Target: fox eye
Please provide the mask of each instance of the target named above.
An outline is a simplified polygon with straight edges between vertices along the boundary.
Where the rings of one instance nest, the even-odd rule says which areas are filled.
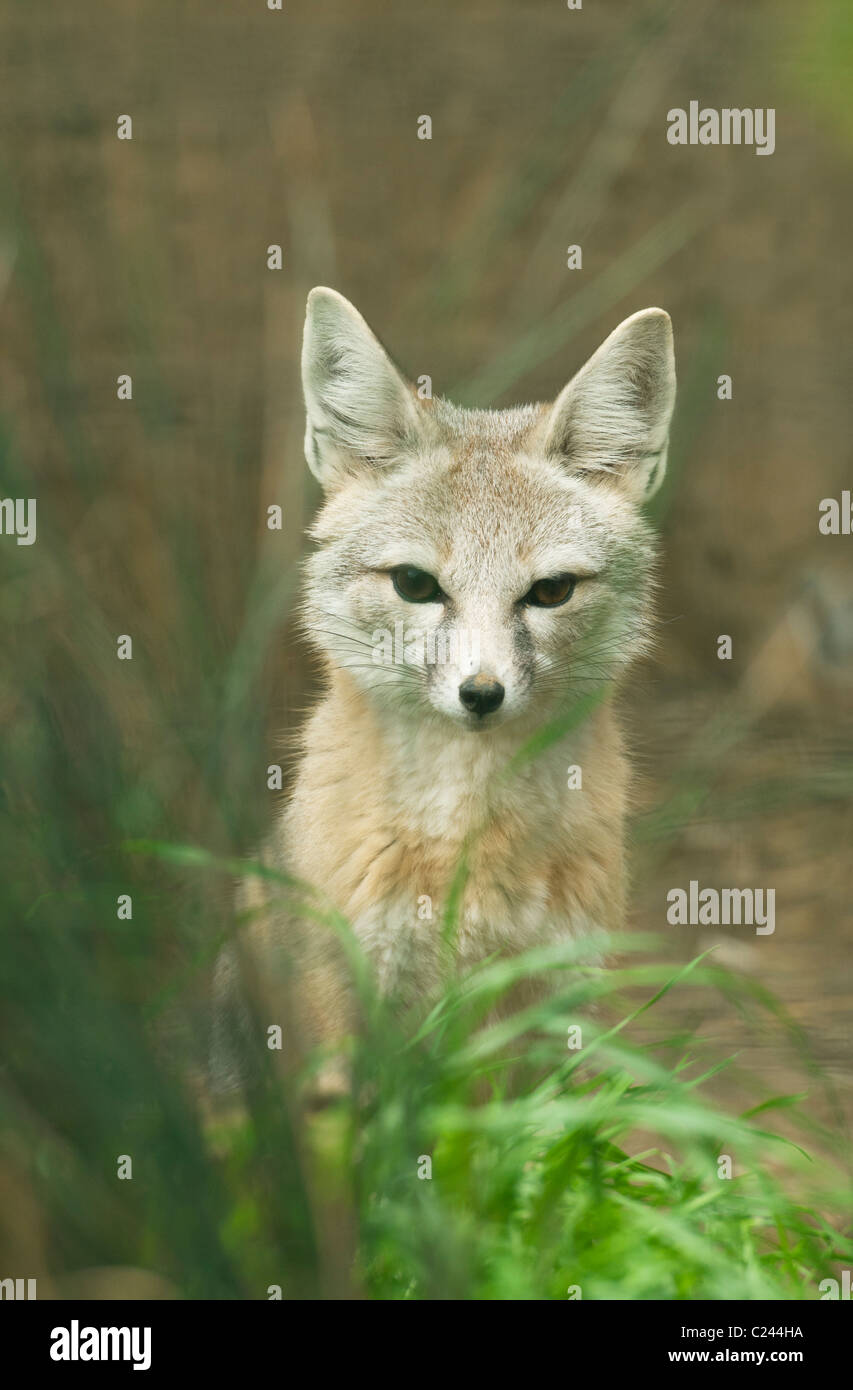
[[[413,566],[399,566],[391,571],[392,582],[397,593],[405,600],[412,603],[423,603],[434,602],[440,597],[442,592],[436,579],[428,573]]]
[[[557,576],[536,581],[521,601],[527,605],[544,607],[553,607],[562,605],[570,599],[576,586],[576,576],[572,574],[562,574]]]

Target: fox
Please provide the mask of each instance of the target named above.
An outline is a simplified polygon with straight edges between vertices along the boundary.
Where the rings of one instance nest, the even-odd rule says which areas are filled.
[[[615,697],[629,667],[653,642],[657,555],[654,528],[642,510],[664,479],[676,387],[672,324],[666,311],[649,307],[622,321],[551,402],[495,410],[466,408],[422,394],[408,381],[356,308],[333,288],[317,287],[308,296],[301,361],[307,465],[322,488],[322,502],[309,533],[317,546],[305,564],[301,626],[323,669],[323,690],[300,736],[296,777],[261,856],[266,864],[313,889],[350,924],[380,994],[404,1009],[430,1002],[443,980],[442,919],[463,855],[466,863],[452,943],[454,970],[463,971],[485,959],[621,928],[624,920],[629,762]],[[353,991],[335,933],[283,905],[264,879],[249,875],[238,890],[250,955],[269,1009],[276,1009],[275,957],[290,961],[289,990],[300,1046],[334,1045],[358,1026]],[[525,760],[518,754],[546,726],[557,731],[538,756]],[[561,716],[594,694],[584,718],[559,729]],[[347,1089],[339,1063],[325,1077],[329,1095]]]

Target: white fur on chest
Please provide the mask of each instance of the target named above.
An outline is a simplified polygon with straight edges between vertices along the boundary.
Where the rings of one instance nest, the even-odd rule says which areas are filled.
[[[380,756],[371,775],[353,740],[342,747],[345,794],[333,783],[328,815],[317,815],[318,795],[297,794],[288,821],[289,856],[298,874],[327,892],[351,925],[374,970],[381,992],[412,1001],[436,990],[448,965],[443,949],[445,904],[457,869],[465,860],[467,874],[449,944],[452,965],[465,967],[493,954],[513,954],[588,932],[600,916],[581,889],[566,884],[560,868],[570,859],[582,860],[596,812],[586,791],[569,786],[569,768],[583,760],[585,777],[598,775],[592,739],[580,737],[562,742],[526,764],[511,766],[523,738],[515,727],[506,734],[457,733],[431,721],[399,722],[384,728]],[[318,833],[334,824],[333,835]]]
[[[519,744],[517,733],[505,738],[447,731],[429,724],[413,730],[408,725],[385,734],[389,747],[391,813],[395,821],[426,837],[461,844],[494,813],[510,813],[521,827],[533,827],[546,821],[569,823],[583,800],[572,802],[566,791],[569,759],[564,751],[508,773],[509,763]]]
[[[442,905],[403,895],[394,900],[379,904],[355,918],[352,925],[359,942],[373,965],[381,994],[397,994],[409,1003],[434,990],[442,980],[442,935],[444,924]],[[473,965],[495,952],[517,952],[567,937],[582,925],[558,919],[548,913],[544,886],[510,911],[496,893],[491,900],[477,897],[476,904],[463,906],[452,931],[452,957],[457,966]]]

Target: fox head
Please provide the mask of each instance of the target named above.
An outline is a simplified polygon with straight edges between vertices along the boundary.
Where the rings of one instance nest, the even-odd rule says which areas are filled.
[[[309,638],[334,667],[347,669],[368,698],[403,718],[439,719],[482,734],[511,720],[542,721],[614,677],[646,646],[650,632],[654,558],[653,533],[640,510],[662,481],[676,386],[670,318],[656,307],[634,314],[616,328],[552,403],[503,410],[461,409],[442,399],[420,400],[352,304],[330,288],[316,288],[309,294],[302,358],[307,460],[326,497],[311,534],[321,544],[308,563],[304,617]]]

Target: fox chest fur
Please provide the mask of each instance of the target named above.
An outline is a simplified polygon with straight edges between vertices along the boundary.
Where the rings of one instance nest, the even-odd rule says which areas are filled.
[[[454,735],[429,723],[390,731],[382,726],[349,678],[338,675],[309,723],[296,787],[273,836],[274,859],[321,892],[346,917],[373,967],[379,988],[407,1005],[425,997],[439,984],[441,936],[449,892],[463,874],[453,929],[454,950],[461,966],[497,952],[516,952],[565,937],[619,925],[623,903],[623,831],[626,767],[612,711],[605,707],[575,739],[561,742],[546,758],[504,780],[501,774],[512,743]],[[568,790],[570,766],[581,770],[580,785]],[[325,954],[317,942],[311,957],[320,962]]]

